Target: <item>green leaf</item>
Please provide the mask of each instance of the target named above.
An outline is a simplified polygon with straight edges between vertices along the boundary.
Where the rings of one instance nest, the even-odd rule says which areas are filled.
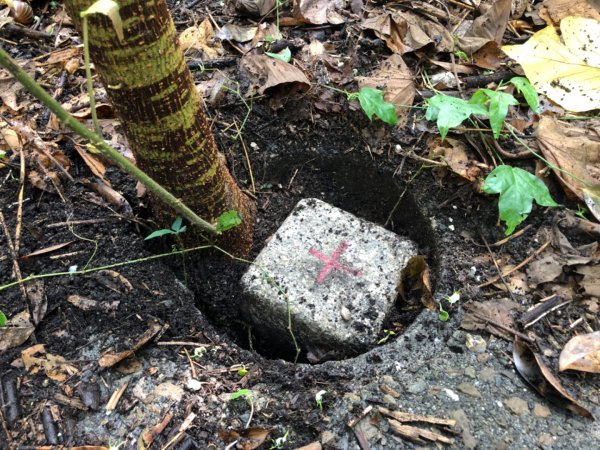
[[[490,194],[500,194],[498,206],[500,219],[506,223],[506,235],[512,234],[515,229],[528,215],[531,212],[533,200],[539,205],[548,207],[559,206],[551,197],[547,188],[540,178],[522,169],[504,165],[500,165],[487,176],[483,187],[483,191]]]
[[[5,326],[7,322],[7,318],[5,314],[1,311],[0,312],[0,327],[4,327]]]
[[[537,93],[535,89],[528,79],[524,77],[513,77],[510,81],[516,88],[518,92],[522,94],[526,101],[529,106],[534,112],[539,114],[540,110],[539,105],[539,98]]]
[[[275,59],[278,59],[287,63],[291,61],[292,57],[291,50],[287,47],[278,53],[265,52],[266,55]]]
[[[220,215],[217,219],[216,228],[218,232],[223,232],[240,225],[242,221],[241,217],[238,212],[234,210],[230,210]]]
[[[182,219],[181,217],[177,217],[171,226],[171,228],[174,232],[179,233],[181,232],[182,224]]]
[[[510,94],[498,91],[494,91],[489,89],[480,89],[472,97],[476,97],[480,92],[489,99],[489,119],[491,128],[492,128],[494,137],[498,139],[508,112],[508,105],[519,105],[519,102]]]
[[[442,94],[437,94],[427,101],[428,106],[425,116],[427,120],[435,120],[443,140],[446,136],[450,128],[456,127],[459,125],[472,114],[484,116],[488,117],[488,112],[484,105],[476,102],[468,102],[462,99],[449,96]]]
[[[438,316],[439,320],[444,322],[448,321],[449,317],[449,313],[443,309],[442,305],[440,303],[439,310],[440,310]]]
[[[239,390],[231,394],[230,399],[231,400],[235,400],[241,397],[245,397],[251,400],[252,396],[252,392],[248,389],[239,389]]]
[[[7,154],[7,152],[2,150],[0,150],[0,159],[2,159],[6,158]]]
[[[144,240],[148,240],[156,238],[165,235],[172,234],[176,234],[173,230],[167,229],[160,229],[153,232],[144,239]]]
[[[372,120],[373,113],[384,122],[393,125],[397,124],[398,120],[394,105],[385,101],[383,97],[383,92],[379,89],[364,87],[359,91],[357,96],[361,106],[367,117]]]

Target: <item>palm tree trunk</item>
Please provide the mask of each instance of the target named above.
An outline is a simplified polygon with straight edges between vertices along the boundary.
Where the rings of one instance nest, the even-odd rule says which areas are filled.
[[[120,0],[119,4],[125,39],[119,39],[109,18],[99,14],[89,15],[89,46],[91,58],[121,121],[130,147],[140,168],[162,185],[200,216],[211,222],[225,211],[236,210],[242,217],[242,224],[224,234],[216,243],[239,255],[247,254],[252,244],[254,205],[241,191],[228,171],[224,159],[220,157],[200,98],[187,65],[165,0]],[[93,4],[95,0],[66,0],[65,4],[70,16],[81,33],[82,27],[80,13]],[[159,218],[167,216],[159,203],[153,202]],[[201,235],[197,230],[193,238],[198,239]]]

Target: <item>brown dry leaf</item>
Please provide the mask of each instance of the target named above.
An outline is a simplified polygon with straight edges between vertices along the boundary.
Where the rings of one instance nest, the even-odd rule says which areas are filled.
[[[506,284],[512,293],[519,295],[523,295],[527,294],[530,290],[528,284],[527,274],[519,271],[513,271],[509,276],[504,277]],[[505,292],[507,291],[507,287],[500,281],[493,284],[494,287]],[[511,264],[510,266],[504,266],[503,271],[514,268]]]
[[[33,280],[25,285],[25,290],[30,304],[30,308],[32,317],[31,317],[33,324],[37,326],[41,321],[45,315],[47,310],[47,299],[43,280],[39,279],[40,280]]]
[[[465,65],[461,64],[452,64],[451,62],[447,62],[431,59],[429,59],[429,62],[444,69],[449,72],[452,72],[452,76],[455,75],[453,73],[455,69],[457,74],[465,74],[470,75],[475,73],[476,69],[470,66]]]
[[[110,182],[104,178],[106,171],[106,166],[97,158],[88,151],[85,147],[81,145],[75,144],[75,148],[78,153],[95,176],[99,178],[102,182],[108,186],[111,186]]]
[[[243,70],[247,72],[252,82],[247,95],[251,96],[258,92],[261,96],[267,90],[271,88],[292,85],[290,88],[296,86],[302,89],[308,89],[310,86],[310,82],[302,71],[289,63],[263,55],[249,55],[242,58],[240,65]]]
[[[463,317],[460,325],[462,329],[473,331],[480,330],[484,330],[507,340],[512,340],[513,335],[501,328],[494,326],[493,323],[497,323],[508,328],[514,328],[513,323],[512,311],[520,311],[523,307],[507,298],[502,298],[497,301],[475,302],[466,304],[465,308],[467,311]]]
[[[253,450],[262,445],[274,428],[251,427],[246,429],[238,430],[223,430],[219,431],[219,437],[227,444],[239,439],[236,448],[244,450]]]
[[[137,341],[131,348],[131,349],[118,353],[107,352],[100,357],[98,361],[99,366],[104,368],[113,366],[119,362],[132,355],[140,348],[162,331],[164,328],[161,324],[154,322],[150,324],[149,328]]]
[[[67,63],[73,59],[77,59],[78,60],[83,57],[83,47],[72,46],[67,48],[49,53],[48,57],[44,63],[40,64],[41,66],[54,65],[59,64],[64,67]]]
[[[172,419],[173,417],[173,413],[169,413],[165,415],[162,421],[151,427],[142,432],[140,437],[143,441],[146,446],[150,446],[154,442],[155,438],[161,434]]]
[[[577,403],[562,386],[559,379],[554,375],[550,371],[543,361],[540,355],[536,354],[523,342],[520,339],[516,338],[513,344],[513,359],[516,369],[525,380],[529,384],[544,397],[550,401],[560,406],[587,418],[594,419],[593,415],[586,409]]]
[[[481,68],[492,70],[498,70],[503,63],[504,54],[501,50],[499,46],[495,41],[492,41],[487,43],[472,55],[473,61],[474,64]]]
[[[128,279],[118,272],[111,270],[103,270],[96,273],[95,277],[97,281],[115,292],[122,293],[128,293],[134,290],[133,286]]]
[[[61,356],[51,354],[47,353],[43,344],[37,344],[22,351],[21,355],[25,368],[31,373],[37,373],[40,369],[44,371],[46,375],[51,379],[58,382],[63,382],[68,378],[78,373],[78,369],[67,363],[65,359]]]
[[[0,353],[12,348],[17,347],[25,342],[31,335],[35,329],[35,327],[30,321],[30,315],[28,310],[24,310],[17,314],[7,321],[6,325],[0,328]]]
[[[317,441],[301,447],[294,449],[297,450],[322,450],[322,446],[321,446],[320,442]]]
[[[245,42],[251,41],[257,33],[257,26],[245,26],[237,25],[232,23],[228,23],[221,28],[216,36],[218,39],[230,41]]]
[[[109,448],[101,446],[79,446],[75,447],[71,447],[70,450],[110,450]]]
[[[71,295],[67,297],[67,301],[72,304],[78,308],[86,311],[89,310],[94,309],[98,307],[98,301],[94,300],[90,298],[77,295]]]
[[[600,12],[592,6],[591,2],[587,0],[544,0],[544,1],[540,9],[540,16],[550,25],[558,26],[562,19],[571,16],[581,17],[593,19],[600,21]]]
[[[433,298],[430,279],[430,270],[424,256],[418,255],[411,258],[407,263],[401,274],[401,280],[397,290],[401,296],[405,299],[409,291],[420,291],[422,304],[429,309],[436,312],[439,308]]]
[[[274,11],[276,4],[276,0],[235,0],[235,6],[236,10],[251,17],[260,17]]]
[[[497,0],[486,12],[476,19],[464,35],[458,41],[458,47],[465,52],[470,55],[474,53],[488,43],[493,41],[500,44],[508,23],[511,12],[512,0]]]
[[[67,299],[68,302],[79,308],[83,310],[90,310],[97,309],[106,312],[116,311],[120,305],[120,301],[104,302],[99,302],[90,298],[77,295],[70,295]]]
[[[124,212],[129,213],[133,211],[131,206],[124,196],[115,190],[110,186],[99,180],[95,183],[85,179],[81,179],[80,182],[85,186],[90,188],[102,196],[103,199],[111,205],[121,208]]]
[[[26,261],[30,258],[47,254],[63,248],[69,246],[76,241],[69,241],[63,243],[57,244],[40,249],[27,254],[19,258],[22,261]]]
[[[398,126],[401,127],[405,125],[415,96],[416,89],[414,83],[412,74],[400,55],[394,54],[382,63],[379,69],[367,77],[356,77],[359,88],[368,87],[377,88],[384,91],[384,97],[385,101],[394,104],[398,119]]]
[[[540,284],[550,282],[561,276],[563,272],[564,262],[560,256],[552,250],[545,252],[529,264],[526,270],[529,280],[530,285],[534,287],[538,286]]]
[[[24,89],[23,85],[12,76],[7,70],[2,68],[0,71],[0,98],[4,104],[10,111],[12,114],[16,114],[24,105],[20,104],[17,99],[18,94]],[[34,77],[35,65],[33,61],[28,60],[26,61],[17,61],[17,63],[29,76]]]
[[[439,433],[409,425],[406,425],[393,419],[388,419],[388,422],[392,431],[402,437],[409,440],[422,445],[426,444],[427,441],[438,442],[444,444],[451,445],[454,443],[454,439],[445,436]]]
[[[578,274],[583,275],[583,279],[578,283],[584,290],[587,295],[594,297],[600,297],[600,266],[598,265],[591,266],[576,266],[575,270]]]
[[[98,119],[111,119],[115,117],[114,111],[111,105],[107,103],[97,103],[96,106],[96,112]],[[91,107],[87,106],[75,112],[74,111],[71,115],[80,121],[90,120],[92,117]]]
[[[569,370],[573,370],[596,373],[600,373],[600,331],[596,331],[588,334],[580,335],[573,337],[565,346],[560,355],[559,362],[559,371]]]
[[[451,171],[465,179],[471,182],[477,181],[481,173],[481,169],[479,168],[475,159],[469,158],[467,148],[463,141],[447,137],[443,142],[438,136],[428,142],[428,154],[431,159],[437,159],[441,157]]]
[[[340,14],[336,12],[336,9],[343,9],[345,2],[344,0],[294,0],[294,5],[293,10],[295,18],[305,23],[317,25],[329,24],[336,25],[344,23],[344,19]]]
[[[587,190],[589,196],[590,189],[600,188],[600,137],[596,131],[599,126],[598,122],[590,123],[587,128],[580,128],[571,123],[566,124],[548,116],[542,116],[540,120],[536,134],[539,145],[544,157],[551,163],[562,170],[553,170],[562,184],[568,190],[567,194],[572,193],[585,203]],[[594,208],[590,208],[591,212],[594,213]]]
[[[201,51],[205,56],[209,60],[218,58],[224,54],[224,50],[220,42],[213,42],[214,32],[210,21],[207,17],[200,25],[187,28],[179,35],[179,41],[184,50],[195,49]]]
[[[439,52],[450,52],[453,47],[453,40],[451,35],[444,27],[437,23],[425,18],[409,12],[394,13],[388,12],[381,15],[368,18],[360,25],[364,29],[368,29],[373,30],[378,37],[384,40],[389,48],[396,53],[402,54],[420,49],[426,46],[432,46]]]

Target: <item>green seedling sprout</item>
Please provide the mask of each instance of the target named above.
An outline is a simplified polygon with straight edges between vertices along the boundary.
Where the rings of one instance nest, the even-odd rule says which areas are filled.
[[[320,410],[322,411],[323,409],[324,396],[328,393],[327,392],[326,390],[320,390],[315,396],[315,401]]]
[[[3,311],[0,310],[0,327],[2,327],[6,326],[7,322],[8,321],[6,316]]]
[[[587,210],[580,205],[576,205],[578,206],[578,210],[574,213],[577,217],[579,217],[584,220],[588,220],[587,219],[585,215],[587,212]]]
[[[453,305],[459,301],[461,297],[460,290],[456,290],[450,295],[445,295],[442,301],[439,302],[439,312],[438,316],[439,320],[444,322],[449,320],[449,314],[443,307],[443,300],[449,303],[447,304]]]
[[[182,217],[177,217],[172,224],[170,229],[160,229],[153,232],[143,240],[148,240],[156,238],[161,236],[168,235],[173,235],[177,236],[182,233],[186,231],[187,227],[184,225],[182,225]]]
[[[445,310],[444,310],[441,301],[439,304],[439,312],[438,317],[440,321],[445,322],[449,319],[449,313]]]
[[[393,330],[384,329],[384,332],[385,336],[376,343],[379,345],[380,345],[388,341],[388,339],[396,334]]]
[[[289,434],[290,430],[286,430],[284,436],[274,439],[272,439],[272,444],[269,450],[282,449],[284,448],[284,445],[287,441]]]
[[[291,62],[292,56],[291,52],[288,46],[279,53],[265,52],[265,54],[269,57],[283,61],[287,63]]]
[[[237,370],[237,374],[241,377],[244,377],[248,372],[248,371],[245,366],[242,366],[241,368]]]
[[[229,400],[232,401],[238,399],[242,397],[249,403],[251,409],[249,418],[246,424],[245,428],[249,428],[253,415],[254,411],[253,396],[252,392],[248,389],[240,389],[233,393],[232,393]]]
[[[207,347],[201,346],[195,348],[191,357],[192,359],[197,360],[201,359],[207,351]]]

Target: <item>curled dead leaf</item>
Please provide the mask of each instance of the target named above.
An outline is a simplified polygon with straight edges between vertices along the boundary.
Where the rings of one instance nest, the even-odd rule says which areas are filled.
[[[472,54],[491,41],[500,44],[508,23],[511,12],[512,0],[497,0],[487,11],[476,19],[464,35],[458,41],[458,47],[468,54]]]
[[[31,335],[35,329],[35,327],[30,321],[30,315],[27,309],[17,314],[7,321],[6,325],[0,328],[0,353],[12,348],[17,347],[25,342]]]
[[[335,25],[344,23],[344,18],[335,9],[341,9],[345,6],[345,2],[342,0],[294,0],[294,17],[303,22],[317,25],[330,24]]]
[[[295,85],[303,89],[308,89],[310,86],[310,82],[302,71],[291,64],[285,62],[277,59],[271,58],[265,55],[248,55],[243,58],[240,64],[241,68],[247,72],[252,81],[252,85],[248,94],[252,95],[257,92],[261,95],[267,90],[271,88],[291,85]]]
[[[526,382],[548,400],[562,407],[587,418],[594,419],[593,415],[589,411],[574,400],[561,384],[559,379],[553,374],[543,361],[540,355],[536,354],[523,342],[520,339],[516,338],[513,344],[513,359],[516,369]]]
[[[419,291],[422,304],[429,309],[433,311],[437,311],[438,307],[433,298],[430,279],[430,269],[424,256],[418,255],[411,258],[407,263],[405,267],[402,271],[400,284],[398,285],[397,290],[401,296],[405,299],[410,291]]]
[[[600,331],[596,331],[591,333],[575,336],[566,344],[560,355],[559,362],[559,371],[569,370],[573,370],[596,373],[600,373]]]

